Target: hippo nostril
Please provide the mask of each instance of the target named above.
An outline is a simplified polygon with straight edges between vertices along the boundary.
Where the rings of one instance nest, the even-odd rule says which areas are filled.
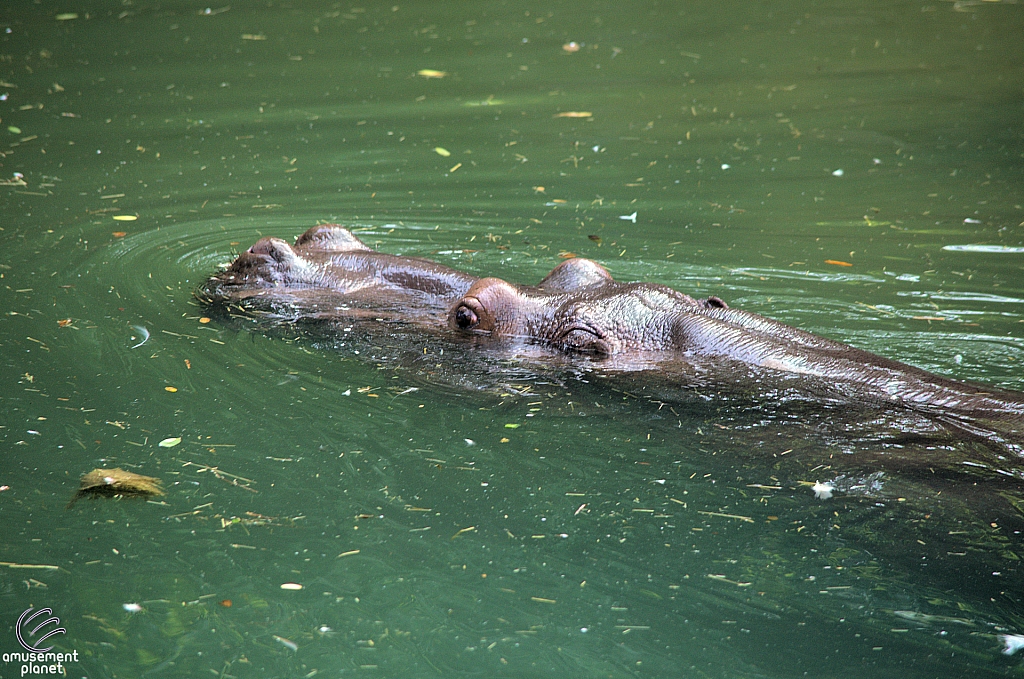
[[[465,306],[459,306],[455,313],[455,321],[457,326],[463,330],[474,328],[479,324],[479,320],[477,316],[472,310]]]

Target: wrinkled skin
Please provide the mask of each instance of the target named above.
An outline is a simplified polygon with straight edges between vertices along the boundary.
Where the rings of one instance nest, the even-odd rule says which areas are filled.
[[[497,278],[476,278],[432,262],[375,252],[341,227],[327,225],[310,229],[291,246],[276,238],[262,238],[223,272],[211,279],[199,294],[204,301],[240,303],[248,309],[264,307],[291,318],[392,318],[442,332],[468,333],[543,345],[568,354],[589,354],[603,359],[610,370],[649,370],[686,381],[699,372],[702,384],[715,389],[742,382],[758,385],[763,394],[796,390],[808,398],[830,402],[908,408],[1021,455],[1024,438],[1024,395],[954,381],[729,306],[714,296],[700,301],[667,287],[649,283],[618,283],[598,263],[574,258],[559,265],[536,286],[518,286]]]
[[[942,378],[922,370],[728,306],[715,296],[700,301],[656,283],[615,283],[603,268],[587,260],[573,259],[560,265],[536,287],[516,286],[495,278],[479,279],[449,313],[450,324],[459,329],[509,337],[539,338],[562,350],[609,356],[649,352],[667,353],[697,361],[708,356],[832,384],[837,396],[848,394],[859,398],[942,411],[992,413],[1000,412],[1019,419],[1024,413],[1024,397],[1020,394],[1002,392]]]

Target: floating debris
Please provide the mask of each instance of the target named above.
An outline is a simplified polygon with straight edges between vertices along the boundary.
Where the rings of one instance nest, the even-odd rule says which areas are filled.
[[[833,486],[827,483],[823,484],[819,482],[815,482],[811,489],[814,493],[816,499],[826,500],[832,498],[832,494],[834,490]]]
[[[254,493],[259,492],[248,485],[256,482],[250,479],[222,471],[218,467],[199,464],[189,461],[183,464],[183,467],[195,466],[199,468],[199,472],[210,472],[217,478],[226,482]],[[273,517],[264,517],[248,511],[247,514],[261,520],[273,520]],[[218,444],[221,445],[233,445],[231,444]]]
[[[698,513],[710,516],[740,520],[745,522],[754,523],[754,521],[751,517],[739,515],[717,512],[698,510]]]
[[[284,590],[298,591],[303,589],[303,585],[296,583],[287,582],[280,585],[280,588]]]
[[[555,115],[556,118],[589,118],[593,117],[593,113],[588,111],[569,111],[565,112],[560,112]]]
[[[139,325],[132,325],[131,327],[139,333],[140,341],[136,344],[130,347],[132,349],[138,348],[147,342],[150,338],[150,334],[148,330],[143,326]],[[132,339],[136,339],[133,336]]]
[[[180,444],[183,438],[180,437],[173,437],[169,438],[165,438],[158,443],[158,447],[169,448],[174,447]]]
[[[1003,653],[1006,655],[1012,655],[1024,647],[1024,636],[1020,635],[1005,634],[998,636],[1004,645]]]
[[[431,69],[422,69],[416,72],[420,77],[436,79],[447,77],[448,73],[444,71]]]
[[[988,253],[1013,253],[1017,254],[1024,253],[1024,247],[978,244],[965,244],[961,245],[948,245],[941,248],[946,251],[963,252]]]
[[[719,581],[728,583],[740,587],[748,587],[752,585],[752,582],[747,582],[728,579],[725,575],[719,574],[707,574],[707,578]]]
[[[86,473],[81,479],[80,488],[69,503],[68,508],[81,497],[88,495],[121,496],[159,496],[165,494],[160,486],[161,481],[157,478],[136,474],[119,468],[103,469],[98,468]]]
[[[637,216],[637,212],[633,212],[632,214],[628,215],[620,215],[619,218],[620,220],[629,221],[635,224]]]
[[[121,605],[125,611],[132,614],[144,611],[141,605],[137,603],[125,603]]]
[[[951,623],[974,627],[974,623],[969,619],[921,613],[916,611],[900,610],[894,610],[893,614],[901,618],[915,622],[925,624],[936,624]]]
[[[293,652],[298,650],[298,647],[296,643],[286,638],[276,635],[272,635],[274,639],[286,647]]]

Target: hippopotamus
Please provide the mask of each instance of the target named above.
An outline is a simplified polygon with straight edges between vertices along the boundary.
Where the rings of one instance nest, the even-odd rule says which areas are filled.
[[[536,285],[517,285],[498,278],[478,278],[428,260],[391,255],[372,250],[342,226],[324,225],[307,230],[291,245],[277,238],[262,238],[203,286],[198,296],[207,303],[231,303],[253,312],[268,311],[288,320],[360,318],[403,321],[433,332],[489,337],[500,343],[542,345],[560,354],[586,356],[615,370],[645,369],[685,381],[719,388],[743,381],[760,385],[761,393],[799,393],[810,399],[911,409],[1024,455],[1024,394],[959,382],[732,307],[716,296],[697,299],[663,285],[641,282],[617,282],[600,263],[576,257],[562,262]]]

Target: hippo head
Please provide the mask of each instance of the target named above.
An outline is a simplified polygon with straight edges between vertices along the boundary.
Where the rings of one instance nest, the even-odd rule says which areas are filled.
[[[324,285],[324,262],[334,254],[357,251],[372,251],[347,230],[336,225],[327,224],[311,228],[297,238],[294,246],[278,238],[263,237],[244,252],[225,270],[208,281],[201,293],[210,299],[245,299],[266,294],[284,295],[288,292]]]
[[[300,283],[309,278],[310,270],[307,262],[295,252],[291,245],[281,239],[268,237],[261,239],[240,255],[231,266],[217,277],[222,286],[236,286],[240,288],[263,288]]]
[[[630,351],[663,351],[683,348],[687,344],[683,334],[685,314],[712,308],[723,308],[725,304],[716,298],[699,301],[665,286],[646,283],[618,283],[599,265],[588,260],[572,259],[557,267],[537,287],[517,286],[495,277],[478,280],[451,309],[449,315],[450,324],[457,329],[497,336],[525,338],[543,342],[565,351],[609,355]]]

